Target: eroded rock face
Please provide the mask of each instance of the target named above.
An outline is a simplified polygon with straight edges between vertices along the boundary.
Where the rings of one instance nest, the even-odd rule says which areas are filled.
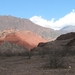
[[[37,43],[44,42],[48,42],[46,40],[39,36],[34,34],[35,33],[33,33],[29,31],[13,31],[12,29],[11,33],[9,32],[6,33],[5,31],[6,34],[2,35],[5,37],[2,38],[1,36],[0,40],[0,44],[6,41],[17,44],[17,45],[22,46],[28,49],[29,50],[37,46],[39,44]]]

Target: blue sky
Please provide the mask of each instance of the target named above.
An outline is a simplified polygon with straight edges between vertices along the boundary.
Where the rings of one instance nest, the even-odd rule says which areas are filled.
[[[0,15],[11,15],[16,17],[25,18],[32,20],[34,23],[37,23],[33,20],[32,19],[36,16],[37,18],[38,16],[38,20],[40,18],[47,21],[52,21],[53,19],[53,22],[57,21],[61,18],[66,16],[66,15],[71,13],[71,11],[72,13],[74,9],[75,11],[75,0],[0,0]],[[43,26],[49,27],[48,25],[40,25]],[[62,27],[65,26],[64,24]],[[58,29],[61,27],[57,28]],[[49,26],[51,27],[53,26]],[[56,30],[56,27],[55,28]]]

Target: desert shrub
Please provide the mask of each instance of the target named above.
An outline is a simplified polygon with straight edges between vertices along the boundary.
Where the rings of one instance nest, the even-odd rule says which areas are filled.
[[[26,48],[13,43],[7,42],[8,41],[4,42],[0,45],[0,50],[1,56],[9,56],[7,57],[14,56],[28,56],[29,60],[30,58],[30,50],[29,52]]]
[[[70,46],[66,49],[68,50],[68,53],[70,56],[74,56],[75,54],[75,46]]]
[[[18,53],[18,56],[27,56],[29,60],[31,58],[31,54],[30,51],[27,50],[27,51],[20,53]]]
[[[39,54],[40,54],[42,58],[44,58],[46,54],[47,55],[50,54],[50,49],[45,47],[44,46],[40,52],[39,50]]]
[[[38,47],[34,48],[34,49],[32,53],[32,55],[38,55],[42,57],[42,58],[46,57],[44,56],[49,53],[49,51],[43,47]]]
[[[63,53],[63,48],[59,46],[55,46],[54,48],[49,48],[52,50],[49,50],[49,54],[47,58],[46,56],[46,62],[45,67],[48,68],[53,68],[51,69],[59,68],[63,68],[67,66],[64,66],[64,59],[62,55]]]
[[[49,53],[48,63],[48,67],[51,68],[59,68],[63,67],[63,62],[64,64],[63,59],[63,57],[56,51],[52,51],[50,55]]]
[[[30,50],[31,52],[30,51],[31,55],[42,55],[43,48],[41,47],[36,47]]]
[[[73,46],[66,46],[65,45],[64,49],[63,53],[64,51],[64,56],[74,56],[75,54],[75,47]]]
[[[15,53],[11,53],[13,52],[9,49],[2,54],[4,56],[10,57],[13,56],[15,56]]]

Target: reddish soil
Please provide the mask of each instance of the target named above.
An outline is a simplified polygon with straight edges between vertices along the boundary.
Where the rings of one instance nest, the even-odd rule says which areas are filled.
[[[35,33],[32,33],[28,31],[16,31],[16,32],[8,34],[7,36],[6,34],[6,37],[2,39],[0,39],[0,44],[5,41],[11,42],[17,44],[21,46],[23,46],[29,50],[35,47],[41,42],[48,42],[46,40],[39,36],[34,34]]]

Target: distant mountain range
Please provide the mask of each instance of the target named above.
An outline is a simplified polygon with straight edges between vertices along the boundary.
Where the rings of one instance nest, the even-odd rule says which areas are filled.
[[[40,46],[43,46],[48,49],[50,50],[50,47],[53,48],[54,51],[56,48],[60,48],[58,49],[59,51],[61,47],[62,49],[64,48],[60,45],[67,45],[65,44],[70,45],[75,45],[75,42],[73,42],[75,39],[75,33],[72,32],[75,32],[75,26],[69,25],[71,26],[67,26],[59,30],[54,30],[50,28],[46,28],[33,23],[34,22],[29,21],[31,20],[19,18],[11,16],[0,16],[0,50],[1,48],[0,52],[5,52],[3,53],[7,52],[9,53],[12,47],[12,52],[15,51],[13,52],[17,52],[21,53],[20,52],[19,50],[21,49],[22,54],[25,50],[29,50],[36,49],[41,50],[36,46],[39,46],[40,43]],[[65,40],[68,39],[68,42]],[[46,45],[46,46],[43,45],[47,44]],[[40,47],[42,49],[43,51],[42,47]],[[72,33],[67,33],[70,32]],[[74,38],[73,40],[71,39]],[[54,40],[56,41],[51,41]],[[62,34],[64,35],[61,35]],[[64,41],[61,41],[62,40]]]
[[[64,27],[59,31],[63,31],[65,33],[71,32],[75,32],[75,26],[70,25],[65,27]]]
[[[19,18],[11,16],[0,16],[0,55],[9,55],[7,56],[14,55],[22,55],[24,54],[25,56],[25,52],[27,55],[27,50],[29,53],[31,49],[31,51],[35,51],[35,52],[32,53],[37,53],[42,52],[43,49],[44,54],[47,53],[51,52],[49,50],[55,51],[56,50],[63,50],[64,48],[64,46],[73,46],[72,50],[75,50],[75,33],[73,33],[75,30],[75,26],[67,26],[63,28],[60,30],[54,30],[50,28],[46,28],[33,23],[33,22],[27,19]],[[72,33],[67,33],[70,32]],[[37,51],[35,50],[39,50]],[[68,34],[65,34],[66,33]],[[62,34],[64,35],[61,35]]]
[[[10,28],[14,29],[23,30],[30,31],[36,34],[38,34],[44,38],[48,40],[51,40],[56,38],[60,35],[64,33],[70,32],[74,32],[75,30],[75,26],[71,26],[71,25],[63,28],[60,30],[54,30],[50,28],[46,28],[33,23],[33,22],[30,21],[30,20],[22,18],[19,18],[11,16],[0,16],[0,31],[8,29],[12,29]]]

